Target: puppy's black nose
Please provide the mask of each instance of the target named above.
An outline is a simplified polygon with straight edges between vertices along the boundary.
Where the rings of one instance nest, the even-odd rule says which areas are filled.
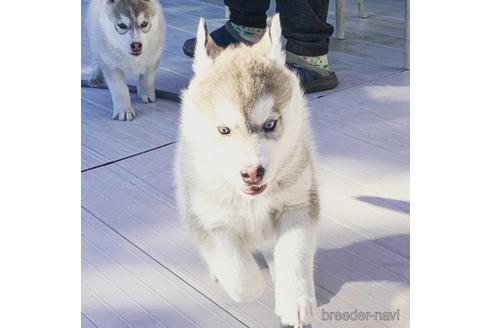
[[[261,166],[257,166],[257,167],[253,166],[249,166],[241,171],[240,173],[242,177],[244,182],[248,184],[255,184],[261,181],[265,173],[265,169]]]
[[[141,52],[142,48],[142,43],[140,42],[132,42],[130,46],[131,46],[131,50],[134,52]]]

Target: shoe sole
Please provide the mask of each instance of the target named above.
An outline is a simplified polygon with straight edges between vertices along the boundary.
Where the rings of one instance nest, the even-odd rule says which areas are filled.
[[[335,73],[327,79],[316,80],[309,83],[307,83],[303,85],[302,86],[306,94],[330,90],[335,88],[339,85],[339,81]]]
[[[191,58],[195,57],[194,56],[194,52],[189,51],[188,49],[183,46],[183,53],[187,56]]]

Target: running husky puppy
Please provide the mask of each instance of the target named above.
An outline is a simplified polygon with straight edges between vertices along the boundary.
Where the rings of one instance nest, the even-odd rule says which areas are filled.
[[[90,86],[101,86],[105,79],[112,95],[113,109],[113,119],[126,120],[132,120],[135,115],[135,111],[132,107],[125,74],[138,75],[137,91],[142,103],[155,102],[155,75],[159,65],[164,42],[165,25],[161,7],[157,0],[92,0],[89,7],[87,22],[90,46],[93,57],[93,69],[89,83]]]
[[[203,19],[199,22],[194,63],[194,77],[182,95],[182,115],[175,167],[178,209],[186,224],[187,229],[207,263],[212,277],[217,279],[233,300],[240,302],[254,300],[263,293],[265,281],[252,254],[253,249],[265,254],[275,286],[275,311],[280,317],[282,324],[299,327],[310,322],[316,305],[313,277],[313,260],[316,246],[319,202],[313,159],[313,147],[305,101],[296,75],[285,67],[285,54],[281,47],[281,32],[279,16],[275,15],[268,31],[260,42],[252,46],[240,45],[223,49],[219,48],[208,34]]]

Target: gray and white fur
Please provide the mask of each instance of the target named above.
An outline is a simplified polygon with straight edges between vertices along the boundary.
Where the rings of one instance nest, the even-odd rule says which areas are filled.
[[[313,266],[320,208],[314,165],[314,152],[305,100],[296,75],[285,67],[285,54],[281,47],[281,31],[279,18],[276,14],[264,38],[253,46],[239,45],[221,49],[216,45],[208,34],[203,19],[199,23],[194,63],[194,76],[188,87],[182,94],[182,109],[175,167],[178,209],[189,234],[197,245],[209,268],[211,275],[216,278],[233,300],[241,302],[254,300],[262,294],[266,283],[251,253],[256,249],[264,253],[275,285],[275,310],[283,324],[298,327],[310,323],[316,304],[313,276]]]
[[[89,83],[92,86],[99,86],[106,81],[111,93],[113,105],[113,118],[121,120],[132,120],[136,113],[132,107],[126,80],[126,75],[131,74],[138,77],[137,88],[138,95],[143,103],[155,102],[155,77],[159,64],[164,42],[165,26],[164,17],[159,2],[155,0],[92,0],[89,6],[86,24],[88,30],[90,46],[93,58],[93,69]]]

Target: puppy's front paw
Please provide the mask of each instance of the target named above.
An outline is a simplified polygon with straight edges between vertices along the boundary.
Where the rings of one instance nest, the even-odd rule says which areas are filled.
[[[316,304],[315,300],[309,297],[302,296],[298,297],[293,294],[287,297],[287,294],[283,297],[277,297],[275,301],[276,302],[275,309],[276,314],[280,317],[281,323],[285,326],[297,328],[301,328],[310,323],[314,314],[316,308]]]
[[[114,109],[113,115],[113,119],[115,120],[126,121],[130,121],[137,115],[132,107],[130,107],[126,109]]]
[[[151,95],[142,94],[144,95],[139,95],[140,99],[141,99],[142,103],[152,103],[156,101],[156,97],[155,94]]]
[[[247,302],[252,301],[260,297],[264,290],[266,285],[263,276],[258,268],[252,268],[238,275],[232,274],[227,275],[222,278],[218,278],[219,283],[221,284],[232,299],[237,302]]]
[[[228,292],[230,296],[234,301],[242,303],[243,302],[249,302],[259,298],[262,294],[265,288],[265,282],[263,276],[259,275],[254,279],[249,279],[249,281],[240,286],[235,286],[235,288],[229,288]]]
[[[156,101],[155,89],[153,88],[142,88],[139,86],[137,86],[137,93],[143,104],[144,103],[152,103]]]

